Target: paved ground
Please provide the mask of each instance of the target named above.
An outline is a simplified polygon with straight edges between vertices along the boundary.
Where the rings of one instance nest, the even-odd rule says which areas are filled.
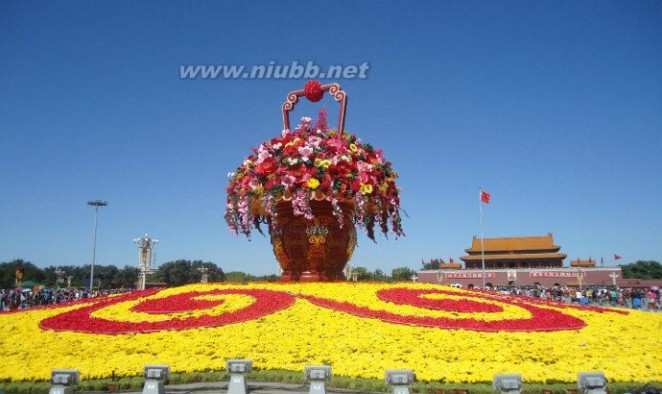
[[[227,393],[228,382],[221,382],[217,383],[211,382],[199,383],[177,385],[171,385],[165,386],[166,394],[178,394],[193,393],[198,394]],[[309,385],[290,384],[282,383],[254,382],[248,382],[248,393],[261,394],[294,393],[308,393],[310,388]],[[327,388],[325,393],[336,394],[359,393],[358,391],[339,389],[335,389]],[[122,394],[139,394],[143,391],[122,391]]]

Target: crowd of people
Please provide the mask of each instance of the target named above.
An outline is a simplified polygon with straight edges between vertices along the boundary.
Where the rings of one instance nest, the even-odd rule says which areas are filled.
[[[511,287],[499,287],[492,290],[505,294],[525,296],[535,298],[552,300],[561,302],[576,303],[584,305],[588,305],[610,307],[623,307],[642,310],[653,311],[660,311],[660,305],[662,302],[662,293],[657,287],[647,288],[624,288],[597,286],[588,286],[581,289],[575,289],[562,286],[555,286],[551,288],[535,287],[526,287],[522,288],[510,286]]]
[[[104,296],[131,291],[133,289],[115,289],[93,290],[82,288],[57,288],[55,289],[41,286],[30,289],[28,288],[19,288],[0,290],[0,311],[5,311],[30,308],[36,306],[48,305],[80,300],[87,298]]]
[[[551,288],[536,286],[524,287],[509,286],[492,288],[491,290],[504,294],[530,297],[534,298],[586,305],[617,307],[622,307],[650,311],[661,311],[662,293],[657,287],[649,288],[622,288],[598,286],[588,286],[581,289],[575,289],[562,286],[555,286]],[[91,291],[86,288],[54,288],[42,287],[24,290],[20,288],[0,290],[0,311],[5,311],[30,308],[36,306],[47,305],[75,301],[87,298],[104,296],[132,291],[127,288],[96,290]]]

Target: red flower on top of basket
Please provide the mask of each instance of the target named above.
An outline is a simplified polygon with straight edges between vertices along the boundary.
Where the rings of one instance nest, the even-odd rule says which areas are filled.
[[[249,237],[253,228],[259,230],[259,219],[274,215],[276,203],[280,201],[291,201],[295,215],[302,215],[312,220],[311,200],[329,200],[332,204],[335,218],[342,223],[342,214],[338,202],[351,200],[355,206],[356,224],[364,229],[369,238],[374,239],[374,228],[376,224],[385,236],[390,232],[398,236],[404,235],[401,225],[399,190],[395,182],[398,175],[391,167],[391,163],[384,158],[383,151],[363,142],[356,136],[343,131],[339,139],[336,131],[327,127],[326,112],[323,108],[315,122],[305,116],[295,130],[283,130],[280,136],[261,143],[234,172],[228,173],[229,181],[225,219],[231,230]]]

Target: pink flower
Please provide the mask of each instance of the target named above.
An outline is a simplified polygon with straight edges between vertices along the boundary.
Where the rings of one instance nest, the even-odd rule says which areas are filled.
[[[308,140],[308,144],[314,148],[319,148],[321,143],[322,143],[322,138],[318,136],[316,136],[312,135],[314,136],[309,136]]]
[[[357,167],[360,172],[368,172],[372,171],[373,167],[371,164],[364,162],[363,163],[362,161],[357,163]]]
[[[302,156],[302,160],[307,161],[309,160],[309,156],[312,155],[313,151],[313,148],[309,146],[305,145],[298,149],[299,154]]]
[[[290,189],[293,186],[296,179],[294,176],[290,175],[284,175],[282,179],[282,184],[286,189]]]
[[[264,161],[266,159],[272,157],[271,153],[270,153],[266,150],[260,150],[258,154],[258,163],[260,163]]]

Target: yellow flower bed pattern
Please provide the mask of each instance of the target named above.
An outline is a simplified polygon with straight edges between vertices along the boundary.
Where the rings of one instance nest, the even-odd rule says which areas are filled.
[[[662,381],[662,314],[616,309],[587,308],[420,283],[375,284],[351,283],[257,284],[199,284],[160,290],[150,290],[78,303],[0,314],[3,331],[0,337],[0,379],[15,381],[46,380],[52,368],[77,368],[85,379],[139,374],[145,364],[169,364],[174,372],[224,370],[227,358],[251,358],[255,368],[301,371],[306,364],[331,364],[335,375],[381,379],[386,369],[413,368],[420,380],[469,383],[490,381],[495,373],[521,372],[527,382],[563,381],[574,382],[579,371],[603,370],[610,381],[637,382]]]

